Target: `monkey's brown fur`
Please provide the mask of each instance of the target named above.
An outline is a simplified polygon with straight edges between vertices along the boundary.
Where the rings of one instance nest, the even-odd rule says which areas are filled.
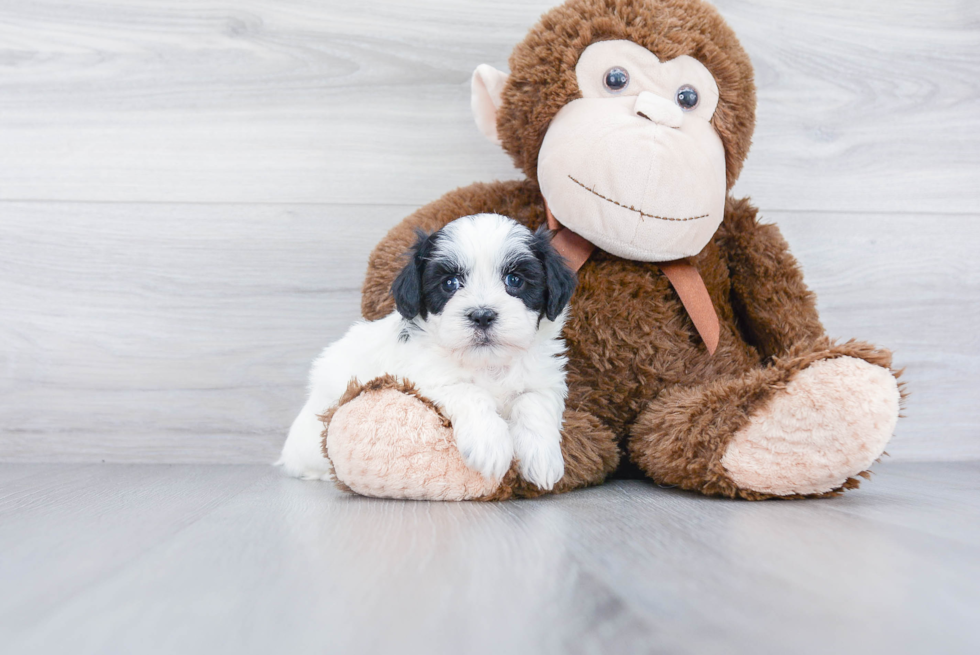
[[[860,342],[833,345],[826,336],[815,309],[815,300],[777,227],[760,223],[749,201],[728,198],[723,223],[711,242],[692,260],[704,280],[718,314],[722,332],[716,354],[709,355],[672,287],[656,265],[622,259],[598,250],[581,269],[566,328],[569,396],[562,435],[567,470],[555,492],[599,483],[617,468],[622,452],[654,481],[713,495],[759,499],[770,495],[737,487],[720,462],[731,437],[798,372],[817,360],[848,356],[890,368],[891,354]],[[751,64],[734,35],[714,9],[698,0],[625,1],[621,0],[573,0],[549,12],[514,51],[498,117],[498,131],[504,147],[529,178],[524,181],[473,185],[456,190],[419,210],[389,232],[370,257],[361,310],[366,319],[380,319],[395,308],[388,290],[419,227],[430,232],[461,216],[485,212],[501,213],[535,229],[545,221],[544,203],[535,179],[538,151],[550,121],[561,107],[580,96],[574,72],[579,55],[593,41],[629,38],[665,60],[688,53],[706,66],[718,82],[720,100],[712,122],[725,147],[729,190],[733,186],[749,148],[754,121],[755,97]],[[542,493],[510,472],[494,497],[529,496]],[[840,489],[858,486],[852,477]]]

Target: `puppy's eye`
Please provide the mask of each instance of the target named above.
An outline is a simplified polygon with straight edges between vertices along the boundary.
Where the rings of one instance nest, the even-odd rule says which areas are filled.
[[[690,111],[696,108],[699,103],[699,96],[698,91],[692,86],[686,85],[678,89],[675,97],[677,104],[685,111]]]
[[[452,277],[448,278],[442,282],[442,289],[448,293],[452,293],[456,291],[460,286],[460,281],[458,277]]]
[[[517,275],[512,273],[507,275],[504,280],[506,286],[513,289],[518,289],[522,287],[524,283],[524,279]]]
[[[629,85],[629,74],[625,69],[618,67],[613,67],[606,72],[603,77],[603,84],[606,89],[613,93],[618,93],[624,90]]]

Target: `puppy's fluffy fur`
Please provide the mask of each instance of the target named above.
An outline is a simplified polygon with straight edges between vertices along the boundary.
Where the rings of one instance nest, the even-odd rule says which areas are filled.
[[[492,213],[457,219],[431,235],[420,233],[407,264],[391,287],[398,311],[378,321],[355,323],[343,338],[326,348],[311,367],[309,399],[292,425],[279,462],[289,474],[306,479],[326,479],[329,467],[320,449],[322,426],[317,416],[338,402],[352,377],[362,382],[387,374],[409,380],[452,421],[457,445],[465,463],[485,476],[498,479],[506,473],[516,455],[521,476],[543,489],[551,489],[564,473],[560,431],[566,393],[564,343],[560,336],[567,304],[575,285],[575,277],[551,246],[547,231],[534,233],[512,220]]]

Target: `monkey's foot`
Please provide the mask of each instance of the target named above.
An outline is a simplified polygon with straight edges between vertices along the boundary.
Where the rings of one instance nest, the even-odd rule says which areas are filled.
[[[889,370],[853,357],[840,357],[817,361],[797,373],[782,390],[752,416],[749,423],[733,435],[720,462],[731,480],[741,488],[778,496],[823,494],[841,488],[850,479],[866,470],[882,453],[895,428],[899,411],[900,393],[896,379]]]
[[[500,483],[483,477],[465,465],[456,445],[451,426],[432,403],[423,397],[410,385],[386,376],[362,385],[352,384],[336,409],[325,416],[325,451],[334,468],[334,475],[339,486],[362,495],[389,498],[436,500],[467,500],[487,497],[498,489]]]

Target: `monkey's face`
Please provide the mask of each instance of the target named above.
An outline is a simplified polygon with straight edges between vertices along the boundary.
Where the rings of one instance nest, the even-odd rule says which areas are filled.
[[[748,152],[755,121],[755,89],[750,59],[716,9],[704,0],[568,0],[548,11],[510,55],[510,75],[483,64],[474,72],[471,101],[477,125],[488,138],[501,145],[541,191],[556,220],[611,254],[643,261],[667,261],[698,254],[710,240],[723,218],[726,193],[735,183]]]
[[[538,156],[538,183],[553,213],[560,222],[607,252],[629,259],[645,261],[666,261],[697,254],[709,241],[723,218],[726,190],[725,148],[711,123],[719,98],[718,86],[709,71],[693,57],[682,56],[663,62],[647,49],[629,40],[595,42],[583,51],[574,70],[582,97],[569,102],[557,113],[548,128]]]

